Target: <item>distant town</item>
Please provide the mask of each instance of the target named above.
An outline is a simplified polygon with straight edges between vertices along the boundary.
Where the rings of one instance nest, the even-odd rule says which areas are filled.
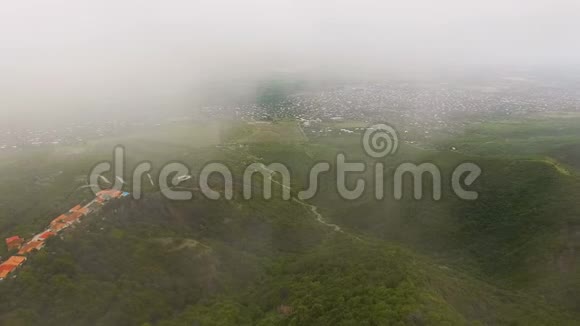
[[[312,122],[331,121],[387,122],[405,130],[420,130],[427,139],[431,133],[441,130],[452,133],[463,130],[467,122],[472,123],[493,118],[520,117],[539,113],[580,112],[580,88],[573,84],[554,84],[550,82],[539,82],[530,77],[505,76],[491,80],[459,82],[391,82],[352,84],[324,87],[316,91],[289,91],[273,108],[255,101],[240,105],[212,105],[200,107],[183,114],[170,113],[154,116],[135,116],[116,119],[112,114],[110,119],[66,124],[60,127],[4,128],[0,131],[0,153],[36,147],[85,143],[90,140],[119,135],[129,131],[153,128],[165,124],[209,119],[215,121],[220,119],[248,121],[261,121],[279,118],[295,119],[301,121],[306,129]],[[309,132],[325,132],[321,129]]]

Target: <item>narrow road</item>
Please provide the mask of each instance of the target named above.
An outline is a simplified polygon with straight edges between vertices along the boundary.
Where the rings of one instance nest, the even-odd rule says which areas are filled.
[[[323,215],[318,212],[318,208],[316,205],[310,204],[293,196],[292,195],[292,200],[297,203],[308,208],[309,208],[310,212],[315,216],[317,221],[322,224],[333,229],[336,232],[345,233],[343,229],[339,225],[327,222]],[[287,189],[292,190],[292,188],[283,184],[272,178],[272,173],[276,171],[271,170],[264,166],[264,169],[269,172],[269,179],[273,182]],[[349,233],[349,235],[359,240],[362,240],[356,236]]]
[[[290,198],[295,202],[309,209],[309,210],[315,217],[316,221],[325,226],[331,228],[335,232],[346,234],[362,242],[362,239],[355,235],[350,233],[345,232],[340,226],[332,223],[328,222],[324,216],[318,211],[318,207],[316,205],[310,204],[293,196]],[[272,175],[275,171],[268,169],[262,162],[262,168],[269,172],[269,178],[272,182],[277,184],[284,188],[290,190],[292,193],[292,188],[288,186],[281,183],[273,178]],[[257,163],[261,161],[261,159],[253,155],[247,153],[243,153],[250,159]],[[235,150],[233,151],[240,152]]]
[[[318,212],[318,207],[314,205],[312,205],[298,199],[299,198],[292,197],[292,200],[300,204],[309,208],[312,213],[316,216],[316,220],[320,223],[326,226],[333,228],[335,232],[339,232],[344,233],[344,232],[341,227],[335,224],[329,223],[327,222],[323,216],[323,215]]]

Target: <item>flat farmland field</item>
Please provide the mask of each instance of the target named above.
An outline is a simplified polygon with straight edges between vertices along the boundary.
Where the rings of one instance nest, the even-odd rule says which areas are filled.
[[[296,121],[277,121],[275,122],[260,122],[248,123],[242,126],[235,132],[230,140],[235,143],[247,144],[256,143],[301,143],[309,141]]]

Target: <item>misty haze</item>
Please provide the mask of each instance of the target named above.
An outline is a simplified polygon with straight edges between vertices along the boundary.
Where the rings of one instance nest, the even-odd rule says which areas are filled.
[[[303,0],[193,1],[49,1],[30,0],[4,3],[0,17],[0,240],[0,325],[333,325],[579,325],[580,321],[580,42],[580,2],[572,0],[442,1]]]

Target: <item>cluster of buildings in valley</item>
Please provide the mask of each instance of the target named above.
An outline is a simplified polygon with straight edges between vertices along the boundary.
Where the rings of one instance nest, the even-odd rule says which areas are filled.
[[[234,105],[211,105],[172,117],[157,114],[141,115],[118,120],[99,120],[97,124],[93,119],[72,123],[64,123],[58,127],[47,127],[43,125],[31,128],[8,126],[0,128],[0,153],[44,146],[80,144],[90,140],[123,134],[135,130],[149,129],[172,123],[201,120],[232,119],[246,121],[259,121],[285,118],[309,121],[320,119],[327,122],[338,116],[346,120],[387,122],[400,128],[421,130],[429,133],[435,130],[461,130],[466,122],[482,121],[491,116],[520,116],[534,113],[551,112],[580,112],[580,91],[577,84],[540,82],[523,78],[504,77],[491,80],[477,80],[441,82],[414,81],[370,82],[327,87],[287,94],[281,97],[274,107],[249,101]]]
[[[0,153],[5,152],[9,152],[32,148],[37,148],[45,146],[70,145],[83,144],[92,140],[108,137],[122,135],[132,131],[155,127],[160,124],[160,119],[150,119],[146,117],[138,116],[132,120],[126,119],[97,121],[90,119],[86,119],[78,121],[62,122],[57,125],[48,124],[38,125],[15,124],[0,127]]]
[[[382,121],[409,130],[420,130],[426,134],[439,130],[453,131],[462,130],[466,122],[484,121],[490,117],[500,117],[521,116],[537,113],[560,112],[580,112],[580,92],[577,88],[564,85],[556,87],[531,81],[512,80],[503,78],[495,81],[467,82],[418,82],[414,83],[398,82],[368,83],[335,87],[311,92],[303,92],[288,96],[275,110],[252,104],[237,106],[205,107],[202,112],[209,117],[218,118],[232,118],[245,121],[266,120],[274,118],[293,118],[305,121],[321,120],[328,121],[338,118],[345,120],[368,122]],[[271,115],[274,110],[276,116]]]
[[[76,223],[79,223],[83,217],[97,210],[111,200],[127,196],[130,194],[116,190],[104,190],[97,193],[96,197],[86,205],[77,205],[65,213],[53,219],[47,229],[35,235],[27,242],[22,238],[18,236],[13,236],[5,239],[8,250],[16,253],[0,264],[0,281],[6,278],[13,272],[25,263],[28,256],[33,252],[43,249],[46,243],[46,240],[57,235]]]

